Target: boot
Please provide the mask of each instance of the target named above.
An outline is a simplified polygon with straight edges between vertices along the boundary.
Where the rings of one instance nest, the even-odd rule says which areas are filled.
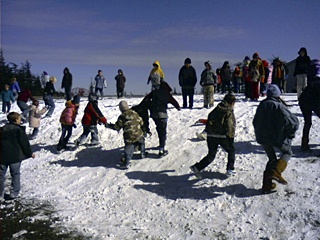
[[[287,161],[282,159],[279,159],[277,163],[275,168],[272,170],[272,174],[271,178],[282,184],[286,185],[287,183],[287,182],[281,175],[282,172],[286,169],[287,165]]]
[[[301,145],[301,149],[304,151],[306,151],[310,150],[309,144],[307,143],[309,143],[309,139],[306,137],[302,137]]]
[[[263,180],[262,193],[270,193],[276,186],[276,184],[272,182],[272,173],[268,171],[264,171]]]

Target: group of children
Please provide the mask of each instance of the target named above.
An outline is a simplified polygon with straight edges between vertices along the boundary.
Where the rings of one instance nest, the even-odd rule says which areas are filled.
[[[165,149],[167,132],[167,104],[171,103],[176,109],[180,110],[179,104],[172,96],[170,87],[166,82],[162,81],[152,86],[152,90],[142,101],[139,105],[129,108],[128,103],[124,100],[119,103],[120,115],[115,124],[108,123],[98,107],[98,97],[94,94],[89,95],[88,102],[82,119],[83,133],[76,142],[77,145],[83,144],[87,137],[91,133],[91,144],[99,144],[97,124],[103,124],[108,128],[119,131],[123,128],[124,152],[119,164],[121,168],[128,168],[136,146],[140,149],[141,158],[146,157],[145,146],[145,138],[147,134],[151,134],[148,123],[149,118],[148,111],[150,109],[150,117],[154,120],[159,140],[159,157],[165,156],[169,152]],[[298,118],[291,113],[286,104],[280,97],[281,91],[277,85],[269,84],[266,91],[266,99],[262,100],[257,108],[253,121],[254,128],[257,142],[263,147],[268,159],[263,175],[262,192],[267,193],[273,192],[276,186],[273,180],[281,184],[288,184],[282,175],[292,155],[291,143],[299,126]],[[20,168],[22,160],[35,156],[31,149],[29,141],[25,131],[25,127],[20,125],[22,116],[15,112],[10,112],[7,116],[9,123],[0,128],[1,151],[0,160],[0,196],[9,199],[13,199],[19,196],[20,188]],[[201,179],[200,172],[214,160],[219,144],[228,154],[228,159],[226,167],[227,175],[235,175],[235,152],[234,141],[236,126],[234,111],[236,96],[229,92],[224,98],[209,114],[207,119],[202,121],[207,125],[205,130],[208,148],[208,154],[200,161],[189,167],[197,178]],[[79,107],[80,97],[75,95],[73,99],[66,102],[66,107],[61,114],[60,121],[62,128],[62,132],[57,146],[57,150],[65,149],[72,134],[72,129],[76,127],[75,122]],[[319,107],[305,104],[307,96],[312,96],[311,100],[318,102],[319,91],[320,67],[319,59],[312,66],[314,70],[309,78],[310,87],[301,95],[300,106],[304,115],[313,111],[319,116]],[[36,137],[39,127],[39,116],[45,112],[46,108],[39,110],[39,102],[33,98],[33,104],[30,110],[30,125],[34,128],[31,138]],[[4,194],[4,181],[8,167],[12,178],[10,194]],[[303,139],[308,138],[311,122],[305,117],[306,122],[304,128]],[[308,143],[302,142],[302,150],[309,149]],[[276,151],[280,151],[280,157],[277,157]]]

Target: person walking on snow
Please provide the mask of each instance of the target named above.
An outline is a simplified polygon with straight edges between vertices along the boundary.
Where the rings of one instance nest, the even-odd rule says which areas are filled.
[[[267,98],[260,102],[259,106],[257,108],[253,121],[254,131],[255,129],[256,140],[263,148],[268,158],[268,161],[263,176],[262,193],[270,193],[277,185],[271,181],[274,180],[282,184],[287,184],[287,182],[281,175],[287,167],[287,164],[293,154],[291,148],[292,141],[299,126],[298,118],[290,112],[286,105],[280,97],[281,92],[277,85],[273,84],[270,84],[267,89]],[[281,156],[277,159],[276,151],[281,151]]]
[[[37,100],[33,100],[33,102],[31,106],[30,105],[29,116],[29,127],[34,129],[33,130],[31,137],[30,135],[30,140],[34,140],[37,137],[39,130],[41,120],[41,116],[48,110],[45,107],[40,110],[39,107],[39,101]]]
[[[65,88],[65,96],[67,101],[71,100],[71,93],[73,81],[73,77],[68,68],[66,67],[63,72],[63,77],[61,85],[61,89]]]
[[[157,59],[153,64],[153,68],[150,73],[148,79],[147,83],[148,85],[151,81],[152,86],[151,89],[151,92],[155,87],[160,85],[160,83],[164,81],[164,73],[160,65],[160,63]]]
[[[116,82],[116,88],[117,96],[118,98],[122,98],[124,95],[124,90],[125,86],[126,78],[124,75],[122,70],[120,69],[118,70],[118,74],[115,78]]]
[[[191,171],[195,174],[198,179],[202,179],[200,172],[212,162],[215,158],[219,145],[228,153],[228,159],[226,168],[228,177],[236,174],[234,166],[235,162],[235,154],[234,139],[235,135],[236,123],[234,112],[234,107],[236,100],[235,96],[229,92],[224,98],[209,114],[206,123],[206,127],[205,131],[207,135],[208,154],[200,161],[190,167]]]

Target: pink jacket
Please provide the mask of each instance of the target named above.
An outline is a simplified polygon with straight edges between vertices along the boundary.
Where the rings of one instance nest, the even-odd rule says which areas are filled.
[[[72,101],[71,100],[66,102],[66,107],[61,114],[60,119],[60,123],[64,125],[67,125],[72,126],[75,122],[76,117],[78,113],[78,110],[79,106],[72,103]]]

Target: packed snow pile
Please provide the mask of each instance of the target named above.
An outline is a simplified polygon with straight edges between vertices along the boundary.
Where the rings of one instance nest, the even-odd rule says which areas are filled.
[[[277,192],[266,195],[261,195],[262,175],[268,160],[261,146],[256,142],[252,121],[259,101],[245,101],[243,95],[237,95],[235,110],[237,124],[235,141],[236,153],[236,176],[226,177],[227,154],[220,148],[213,163],[202,172],[203,180],[198,180],[188,168],[207,154],[207,143],[196,138],[196,133],[204,130],[204,125],[194,123],[199,119],[206,118],[211,110],[203,108],[203,96],[195,96],[194,108],[179,111],[169,105],[167,145],[168,155],[159,159],[157,150],[158,140],[154,122],[150,119],[151,136],[146,138],[146,149],[149,154],[145,159],[139,159],[138,153],[134,157],[128,170],[121,170],[117,166],[122,154],[124,144],[122,134],[106,128],[102,125],[98,125],[100,143],[97,147],[85,145],[76,148],[71,145],[82,133],[81,119],[87,102],[85,96],[81,99],[79,113],[76,120],[77,125],[70,140],[71,149],[58,154],[56,148],[61,132],[60,115],[65,106],[64,99],[56,100],[56,108],[53,117],[42,119],[38,137],[30,142],[37,158],[23,161],[21,169],[21,198],[33,198],[51,202],[55,207],[57,214],[66,227],[75,228],[93,239],[258,239],[319,239],[320,233],[319,189],[320,119],[314,116],[310,136],[311,152],[300,151],[303,121],[296,95],[288,94],[281,97],[290,105],[289,109],[299,117],[300,127],[294,139],[292,148],[294,153],[283,176],[290,182],[286,186],[277,184]],[[118,106],[121,99],[105,98],[99,101],[99,107],[109,122],[115,123],[120,113]],[[130,106],[138,104],[143,98],[126,98]],[[215,94],[215,106],[223,99],[223,95]],[[1,114],[1,124],[5,124],[5,115]],[[14,103],[12,111],[21,112]],[[182,96],[175,96],[178,102],[182,103]],[[27,133],[31,134],[32,129],[27,126]],[[40,108],[44,105],[41,101]]]

